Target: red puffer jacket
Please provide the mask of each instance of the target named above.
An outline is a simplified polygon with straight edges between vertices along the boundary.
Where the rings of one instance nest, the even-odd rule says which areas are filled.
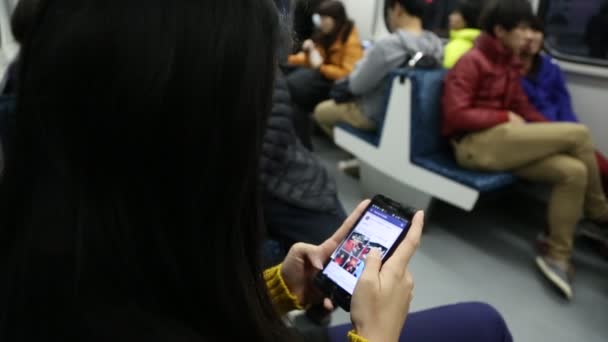
[[[493,37],[485,33],[478,38],[474,48],[460,59],[453,69],[448,72],[444,85],[444,92],[442,100],[443,114],[443,121],[442,132],[444,136],[451,137],[490,128],[509,121],[508,115],[510,111],[520,115],[529,122],[542,122],[547,121],[533,106],[529,101],[520,84],[521,74],[521,64],[514,54]]]

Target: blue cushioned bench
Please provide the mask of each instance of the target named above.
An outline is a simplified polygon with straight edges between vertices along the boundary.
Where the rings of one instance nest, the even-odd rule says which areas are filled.
[[[448,141],[440,135],[441,120],[440,101],[445,70],[396,70],[387,78],[387,107],[385,121],[381,130],[377,133],[371,133],[358,130],[345,124],[341,124],[335,129],[336,143],[360,159],[365,167],[374,169],[374,179],[384,175],[406,186],[405,193],[413,189],[426,194],[429,202],[431,198],[438,198],[468,211],[472,210],[480,194],[501,189],[513,184],[518,180],[513,175],[506,173],[488,173],[469,170],[460,167],[455,161]],[[394,191],[394,184],[389,188],[376,190],[380,192]],[[382,188],[382,180],[376,180],[372,183]],[[407,203],[407,198],[403,199],[403,189],[397,195]],[[362,169],[362,182],[366,183],[365,174]]]

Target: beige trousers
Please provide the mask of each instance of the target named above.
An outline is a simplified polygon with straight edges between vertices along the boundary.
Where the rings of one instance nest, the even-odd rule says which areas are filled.
[[[376,124],[363,114],[362,110],[358,104],[354,102],[337,104],[334,100],[328,100],[319,104],[316,108],[313,115],[315,120],[326,134],[333,138],[333,129],[338,123],[343,122],[361,130],[372,131],[376,129]]]
[[[457,162],[465,168],[488,171],[510,171],[522,178],[537,182],[546,182],[554,185],[549,203],[548,222],[550,230],[549,245],[549,256],[559,260],[568,260],[571,256],[576,225],[584,213],[593,219],[608,219],[608,203],[604,194],[590,133],[586,127],[578,124],[562,123],[535,123],[519,125],[507,123],[483,131],[466,135],[461,141],[453,141]]]

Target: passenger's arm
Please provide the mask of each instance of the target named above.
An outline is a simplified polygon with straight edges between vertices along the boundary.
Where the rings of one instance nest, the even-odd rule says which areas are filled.
[[[442,99],[442,105],[444,116],[445,125],[450,127],[455,131],[470,132],[490,128],[509,121],[508,111],[496,109],[477,107],[475,105],[474,100],[479,90],[479,85],[482,76],[474,60],[470,59],[462,59],[447,75],[444,84],[444,93]]]
[[[433,53],[434,58],[435,58],[440,65],[443,63],[445,51],[443,43],[439,37],[435,36],[435,47]]]
[[[290,292],[281,275],[281,269],[282,265],[278,265],[265,271],[263,275],[265,281],[272,301],[279,314],[283,315],[293,310],[299,310],[303,309],[296,296]]]
[[[390,69],[386,62],[384,50],[375,46],[370,49],[349,77],[349,86],[352,93],[356,95],[363,95],[374,89],[389,73]]]
[[[363,52],[360,41],[356,39],[349,39],[346,44],[343,48],[344,50],[342,63],[338,65],[325,64],[320,67],[320,72],[327,78],[331,80],[339,80],[344,78],[348,76],[354,69],[356,64],[363,56]]]
[[[557,78],[556,83],[558,95],[558,105],[559,111],[558,116],[560,121],[577,123],[579,121],[573,109],[570,93],[566,87],[566,82],[562,72],[559,69],[559,67],[555,66],[558,70],[557,71]]]
[[[309,66],[310,64],[308,56],[308,54],[304,52],[299,53],[288,56],[288,64],[298,66]]]
[[[517,82],[514,88],[513,100],[511,108],[510,108],[512,112],[519,115],[524,118],[528,122],[547,122],[548,120],[541,114],[538,111],[530,101],[528,97],[525,93],[520,82]]]

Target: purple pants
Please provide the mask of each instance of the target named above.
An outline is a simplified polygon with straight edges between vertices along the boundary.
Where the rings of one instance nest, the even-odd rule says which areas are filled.
[[[465,303],[437,308],[415,313],[409,315],[399,341],[405,342],[512,342],[513,339],[503,318],[494,308],[486,304],[478,303]],[[330,328],[329,335],[331,342],[341,342],[346,341],[346,335],[353,327],[349,324]]]

